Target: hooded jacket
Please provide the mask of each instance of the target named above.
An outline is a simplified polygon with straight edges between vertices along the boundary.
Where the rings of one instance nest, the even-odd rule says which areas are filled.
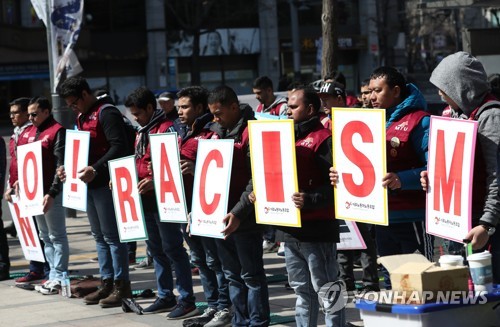
[[[428,137],[430,118],[425,115],[413,129],[410,134],[409,140],[414,151],[420,162],[415,164],[415,167],[407,170],[395,171],[400,179],[402,187],[401,190],[417,190],[421,191],[420,176],[420,172],[426,169],[427,165]],[[386,130],[394,123],[399,121],[408,114],[418,111],[426,110],[427,106],[426,102],[423,96],[416,86],[412,84],[407,84],[408,96],[400,103],[397,106],[386,109]],[[425,216],[425,200],[421,209],[400,210],[396,210],[389,208],[389,222],[393,223],[417,221],[422,221]],[[398,190],[393,191],[389,191],[389,197],[394,193],[401,192]]]
[[[479,170],[486,174],[481,186],[476,178],[473,188],[483,187],[484,189],[478,191],[485,194],[484,201],[484,206],[481,211],[473,207],[473,222],[477,224],[478,220],[487,225],[496,226],[500,215],[500,202],[498,190],[497,171],[497,153],[500,142],[500,110],[500,106],[493,106],[477,111],[472,118],[471,113],[493,98],[490,92],[490,86],[487,80],[487,76],[483,66],[476,58],[465,52],[458,52],[444,58],[432,73],[430,81],[459,106],[451,109],[451,116],[455,118],[472,119],[479,121],[476,142],[476,155],[481,152],[482,156],[476,162],[474,170],[474,177]]]

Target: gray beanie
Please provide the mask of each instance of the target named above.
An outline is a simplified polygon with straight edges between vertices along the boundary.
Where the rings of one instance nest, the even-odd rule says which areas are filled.
[[[444,58],[433,71],[429,81],[442,91],[456,103],[459,107],[467,116],[482,103],[484,98],[490,90],[490,86],[487,80],[487,75],[481,62],[467,52],[458,52]]]

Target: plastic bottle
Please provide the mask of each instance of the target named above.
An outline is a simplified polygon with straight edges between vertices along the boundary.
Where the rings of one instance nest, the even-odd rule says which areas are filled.
[[[62,277],[61,284],[61,293],[63,297],[71,298],[71,290],[70,279],[66,272],[64,272]]]

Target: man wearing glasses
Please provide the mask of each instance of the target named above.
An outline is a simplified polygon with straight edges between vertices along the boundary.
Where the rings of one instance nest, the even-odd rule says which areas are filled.
[[[99,99],[92,93],[88,84],[84,78],[78,76],[69,78],[61,84],[59,94],[70,108],[78,113],[77,124],[78,130],[90,131],[90,148],[88,161],[89,165],[78,172],[80,180],[88,184],[87,205],[87,211],[92,233],[96,242],[99,266],[102,282],[99,290],[84,297],[84,303],[89,304],[99,304],[104,308],[121,306],[123,298],[128,298],[132,296],[130,287],[127,244],[120,242],[111,191],[108,186],[110,179],[108,167],[108,161],[134,153],[133,144],[130,144],[124,120],[119,110],[108,102],[105,98]],[[57,170],[63,182],[66,176],[63,166]]]

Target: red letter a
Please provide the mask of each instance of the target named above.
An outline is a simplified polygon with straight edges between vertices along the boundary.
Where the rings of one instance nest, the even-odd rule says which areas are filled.
[[[177,191],[175,183],[172,177],[172,173],[168,158],[164,144],[161,144],[160,163],[160,201],[165,204],[165,195],[167,192],[171,192],[173,196],[175,203],[179,203],[180,201]],[[166,173],[166,178],[165,179],[165,174]]]

